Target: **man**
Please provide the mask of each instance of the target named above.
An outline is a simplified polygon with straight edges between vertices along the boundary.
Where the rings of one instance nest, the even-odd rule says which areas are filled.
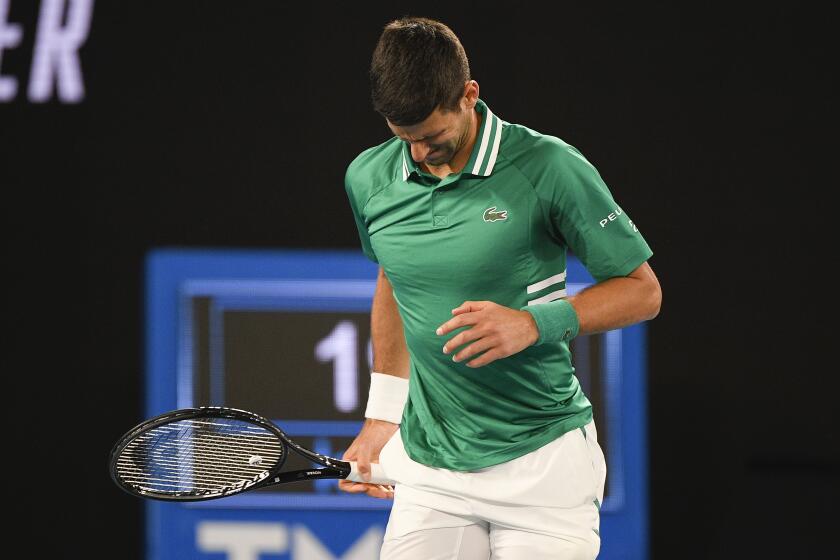
[[[387,24],[374,51],[371,67],[372,100],[396,137],[359,155],[347,169],[346,189],[366,256],[381,264],[371,313],[374,361],[365,425],[346,453],[367,474],[370,462],[380,462],[398,483],[382,550],[384,559],[595,558],[600,547],[598,510],[603,494],[605,467],[592,419],[592,408],[573,374],[568,342],[577,335],[615,329],[657,316],[661,299],[659,284],[648,263],[652,251],[622,208],[616,204],[596,170],[575,148],[560,140],[499,119],[479,97],[479,85],[471,79],[467,57],[456,35],[442,23],[422,18],[405,18]],[[566,297],[566,249],[578,256],[598,283],[574,296]],[[389,487],[341,481],[341,489],[382,498],[392,497]]]

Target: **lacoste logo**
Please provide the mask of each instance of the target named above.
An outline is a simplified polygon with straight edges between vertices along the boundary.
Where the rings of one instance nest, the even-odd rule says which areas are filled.
[[[495,206],[489,208],[484,211],[483,218],[485,222],[493,222],[499,220],[507,220],[507,210],[497,211]]]

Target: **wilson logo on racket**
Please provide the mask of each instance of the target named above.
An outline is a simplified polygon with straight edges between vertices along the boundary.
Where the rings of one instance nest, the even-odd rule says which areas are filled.
[[[497,211],[497,207],[494,206],[489,208],[484,211],[483,218],[484,222],[493,222],[501,220],[507,220],[508,211],[505,210]]]

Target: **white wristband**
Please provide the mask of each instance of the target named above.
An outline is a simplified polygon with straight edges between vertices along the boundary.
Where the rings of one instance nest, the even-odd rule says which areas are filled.
[[[369,395],[365,414],[365,418],[384,420],[396,424],[400,424],[403,411],[408,395],[409,380],[402,378],[372,371]]]

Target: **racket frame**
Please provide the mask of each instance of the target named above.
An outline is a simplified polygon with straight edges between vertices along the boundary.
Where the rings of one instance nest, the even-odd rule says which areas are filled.
[[[245,410],[228,407],[212,407],[208,406],[173,410],[151,418],[139,424],[127,432],[115,445],[110,454],[109,469],[112,480],[123,490],[135,496],[166,501],[199,501],[216,499],[271,485],[319,479],[345,479],[351,474],[351,463],[314,452],[298,444],[288,437],[276,424],[261,416]],[[204,418],[216,418],[237,420],[257,425],[276,435],[280,441],[283,451],[281,459],[271,468],[254,480],[247,480],[235,485],[223,486],[220,490],[200,494],[186,493],[180,494],[176,493],[168,494],[145,492],[123,481],[119,475],[117,461],[124,449],[142,434],[164,425],[184,420]],[[285,463],[290,449],[307,459],[324,467],[280,472]]]

